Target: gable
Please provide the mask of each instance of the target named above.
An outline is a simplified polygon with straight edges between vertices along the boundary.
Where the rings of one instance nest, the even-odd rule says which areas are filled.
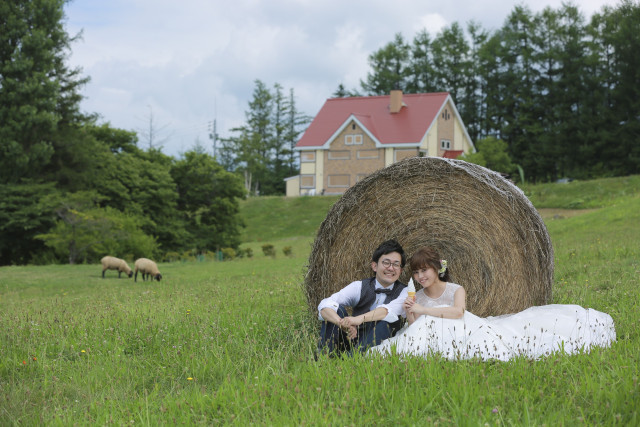
[[[390,96],[384,96],[341,98],[328,99],[296,145],[296,150],[313,149],[327,149],[332,140],[340,134],[352,121],[356,122],[371,139],[375,142],[377,147],[386,147],[419,145],[444,105],[450,98],[449,93],[434,93],[430,94],[404,94],[402,100],[405,106],[397,113],[391,113],[389,109]]]

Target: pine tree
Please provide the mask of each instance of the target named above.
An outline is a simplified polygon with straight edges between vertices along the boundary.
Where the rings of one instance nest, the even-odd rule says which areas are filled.
[[[369,63],[373,71],[367,74],[366,81],[361,81],[361,88],[369,95],[380,95],[389,94],[391,90],[398,87],[404,88],[408,71],[410,49],[400,33],[395,36],[394,40],[369,56]]]
[[[0,88],[0,183],[17,183],[23,178],[37,178],[41,176],[44,167],[50,162],[55,150],[55,135],[60,127],[75,121],[80,102],[79,87],[88,80],[79,77],[79,70],[66,68],[65,61],[71,43],[75,40],[67,34],[63,26],[65,0],[31,0],[27,1],[4,1],[0,3]]]

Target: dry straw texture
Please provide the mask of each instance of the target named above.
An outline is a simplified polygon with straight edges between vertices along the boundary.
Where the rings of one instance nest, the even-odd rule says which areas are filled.
[[[382,241],[392,238],[398,239],[409,256],[422,245],[434,246],[449,263],[451,281],[461,284],[467,290],[467,309],[479,316],[496,315],[520,311],[533,305],[541,305],[550,301],[553,281],[553,250],[547,230],[540,216],[521,190],[498,174],[482,167],[461,161],[429,157],[413,157],[373,173],[348,190],[331,209],[320,227],[310,255],[305,287],[309,308],[314,311],[320,301],[353,281],[373,276],[370,264],[372,253]],[[406,266],[400,279],[406,283],[411,275]]]

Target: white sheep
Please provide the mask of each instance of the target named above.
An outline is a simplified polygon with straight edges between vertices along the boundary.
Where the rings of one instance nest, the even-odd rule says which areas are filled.
[[[162,277],[155,262],[149,259],[144,258],[140,258],[135,261],[135,274],[134,281],[138,282],[137,281],[138,270],[142,275],[142,279],[145,280],[148,275],[151,281],[155,278],[158,282]]]
[[[122,259],[110,256],[106,256],[101,259],[102,269],[102,276],[104,279],[106,270],[118,270],[118,277],[120,278],[122,272],[125,272],[129,278],[132,277],[133,273],[131,269],[126,262]]]

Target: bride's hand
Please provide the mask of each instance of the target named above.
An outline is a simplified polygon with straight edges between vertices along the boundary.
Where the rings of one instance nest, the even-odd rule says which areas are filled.
[[[405,310],[409,310],[415,303],[415,302],[412,297],[407,297],[403,303],[403,306]]]
[[[410,307],[406,309],[409,313],[411,313],[415,315],[420,315],[425,314],[424,309],[425,308],[416,303],[415,303],[410,306]]]

